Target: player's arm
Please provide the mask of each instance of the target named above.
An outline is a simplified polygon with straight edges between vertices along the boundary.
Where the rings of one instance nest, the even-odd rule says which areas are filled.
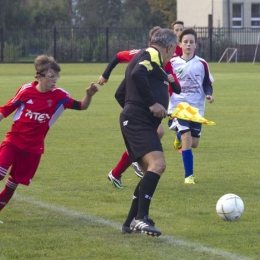
[[[167,62],[164,68],[165,71],[168,76],[169,84],[169,92],[173,92],[177,94],[180,94],[181,92],[181,88],[178,80],[176,75],[173,71],[173,69],[171,65],[171,61]]]
[[[213,103],[214,101],[213,94],[212,79],[213,79],[210,74],[209,69],[207,65],[208,64],[204,64],[205,74],[203,82],[203,90],[206,96],[206,99],[210,102],[208,103]]]
[[[4,106],[0,107],[1,118],[0,121],[4,118],[8,117],[11,114],[19,107],[21,106],[22,102],[22,92],[20,87],[14,97],[9,100]]]
[[[111,60],[107,66],[105,70],[101,76],[99,77],[98,84],[102,85],[107,82],[109,78],[111,73],[118,63],[120,63],[120,61],[117,57],[117,55],[115,55]]]
[[[122,51],[117,53],[111,60],[103,73],[99,78],[98,82],[101,86],[102,85],[107,82],[109,78],[111,73],[118,63],[128,62],[132,61],[131,60],[135,55],[135,54],[139,52],[139,50],[125,50],[127,51]]]
[[[91,102],[92,98],[92,96],[96,94],[96,93],[99,89],[97,85],[96,84],[92,82],[88,88],[86,90],[86,96],[82,99],[81,104],[81,110],[86,110],[89,106]]]
[[[170,74],[168,76],[169,83],[169,87],[172,93],[173,92],[177,94],[180,94],[181,92],[181,87],[177,78],[175,74],[174,75]]]

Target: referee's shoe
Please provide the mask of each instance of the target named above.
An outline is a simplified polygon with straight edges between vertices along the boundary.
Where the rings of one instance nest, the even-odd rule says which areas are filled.
[[[144,216],[144,218],[142,219],[133,219],[133,220],[130,225],[130,229],[134,232],[140,232],[148,234],[146,235],[155,236],[159,236],[161,235],[161,231],[154,227],[155,224],[152,219],[151,220],[148,216]]]

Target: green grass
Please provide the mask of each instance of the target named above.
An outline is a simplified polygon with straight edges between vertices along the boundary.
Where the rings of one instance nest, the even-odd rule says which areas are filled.
[[[126,216],[130,206],[132,193],[138,181],[131,168],[127,169],[122,180],[125,187],[122,191],[113,188],[107,180],[107,175],[117,162],[124,150],[124,146],[118,122],[121,109],[114,99],[114,93],[124,74],[125,64],[117,66],[107,84],[101,87],[88,110],[79,112],[66,111],[50,131],[46,139],[46,150],[33,182],[29,187],[19,186],[15,196],[1,213],[0,218],[4,223],[0,228],[0,260],[19,259],[91,259],[95,260],[118,259],[199,259],[260,259],[259,245],[260,241],[260,208],[259,204],[260,188],[259,170],[260,166],[259,153],[260,124],[258,119],[259,105],[259,64],[244,63],[222,64],[211,63],[210,67],[214,80],[214,105],[207,104],[205,117],[216,122],[217,126],[203,126],[202,136],[199,148],[194,150],[196,185],[191,186],[183,184],[183,169],[181,156],[173,148],[173,133],[167,129],[167,120],[162,121],[165,128],[165,135],[162,140],[166,158],[167,168],[159,183],[151,204],[150,215],[155,221],[157,226],[164,233],[160,238],[154,238],[143,235],[120,235],[120,227]],[[85,89],[91,81],[96,81],[107,64],[61,64],[62,70],[58,86],[63,87],[75,98],[80,99],[84,96]],[[15,92],[19,86],[34,79],[34,67],[29,64],[0,64],[0,104],[4,104]],[[225,222],[218,217],[215,211],[216,201],[225,193],[234,193],[240,196],[245,204],[245,212],[241,219],[235,222]],[[0,122],[0,137],[2,141],[12,122],[12,116]],[[2,180],[0,186],[1,190],[5,184]]]

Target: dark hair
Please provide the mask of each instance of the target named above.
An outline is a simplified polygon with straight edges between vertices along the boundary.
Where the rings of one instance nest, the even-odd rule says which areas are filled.
[[[179,24],[183,26],[184,26],[184,22],[179,20],[175,21],[171,24],[172,29],[176,24]]]
[[[195,39],[195,44],[197,41],[197,35],[196,31],[192,28],[188,28],[182,31],[182,32],[179,36],[179,42],[181,42],[183,37],[184,37],[184,36],[189,34],[194,35]]]

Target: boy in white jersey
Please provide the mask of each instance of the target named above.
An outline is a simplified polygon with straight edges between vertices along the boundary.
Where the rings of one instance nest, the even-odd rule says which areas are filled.
[[[35,81],[25,84],[19,88],[14,97],[9,100],[4,106],[0,107],[0,122],[15,111],[14,120],[11,129],[7,134],[0,147],[0,181],[4,179],[10,167],[9,177],[6,182],[5,188],[0,193],[0,211],[4,208],[12,197],[18,185],[18,184],[29,185],[34,176],[40,162],[41,156],[44,152],[44,140],[48,131],[65,109],[86,110],[90,104],[93,96],[98,90],[98,87],[93,83],[86,89],[86,93],[82,100],[78,101],[74,99],[63,89],[56,87],[56,83],[59,78],[60,67],[56,61],[51,57],[44,55],[40,55],[35,60],[34,64],[36,72]]]
[[[201,116],[204,116],[205,102],[206,98],[211,104],[214,100],[212,95],[213,91],[212,85],[213,79],[210,73],[207,62],[203,59],[193,54],[196,48],[197,35],[194,29],[186,29],[179,35],[179,40],[183,53],[182,55],[171,59],[172,68],[178,79],[181,89],[181,93],[172,95],[169,102],[168,113],[171,114],[178,104],[182,102],[186,102],[190,105],[198,108]],[[182,154],[185,176],[185,183],[190,184],[195,184],[194,180],[193,165],[193,159],[192,148],[198,147],[202,124],[179,119],[169,120],[169,129],[177,131],[174,144],[175,149],[182,147]]]

